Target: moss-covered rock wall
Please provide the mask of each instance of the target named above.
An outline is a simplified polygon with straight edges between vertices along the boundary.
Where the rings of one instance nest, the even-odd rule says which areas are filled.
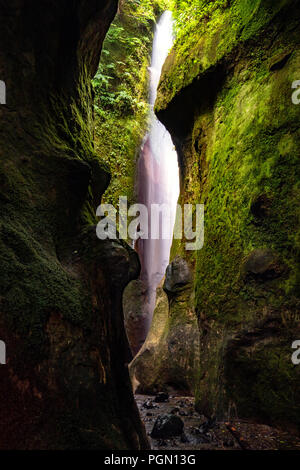
[[[95,96],[95,149],[101,160],[106,163],[112,176],[110,184],[103,197],[103,201],[117,206],[120,196],[127,196],[129,204],[136,202],[137,195],[135,186],[136,166],[142,141],[147,131],[149,123],[149,70],[152,48],[152,43],[155,20],[162,13],[166,0],[126,0],[120,2],[118,12],[109,30],[104,43],[99,68],[93,81]]]
[[[300,336],[299,313],[299,121],[300,107],[292,103],[292,83],[299,78],[300,61],[299,42],[300,7],[297,1],[234,0],[215,2],[203,1],[193,17],[193,10],[178,10],[178,15],[188,14],[196,20],[182,24],[177,41],[166,62],[159,88],[156,112],[171,133],[179,155],[181,178],[181,202],[205,203],[205,240],[203,249],[187,256],[182,243],[173,244],[173,253],[186,257],[195,271],[195,303],[200,335],[200,366],[196,394],[197,407],[206,413],[224,415],[235,409],[239,416],[300,426],[300,368],[291,363],[292,342]]]
[[[73,448],[122,449],[145,448],[148,444],[132,394],[127,367],[131,357],[124,329],[121,298],[124,285],[139,275],[139,264],[136,254],[124,243],[97,240],[93,224],[95,211],[109,182],[109,174],[94,150],[93,142],[92,78],[97,70],[103,40],[117,9],[117,1],[56,1],[39,2],[16,0],[0,2],[0,78],[6,82],[7,104],[0,106],[0,337],[7,347],[7,364],[0,367],[0,413],[1,431],[0,448],[5,449],[60,449]]]
[[[194,295],[192,274],[185,260],[179,257],[175,258],[166,269],[166,276],[156,291],[156,304],[150,330],[142,347],[131,363],[129,369],[134,391],[141,393],[156,393],[162,390],[170,391],[174,393],[183,393],[191,395],[194,393],[199,367],[199,337],[194,305]]]

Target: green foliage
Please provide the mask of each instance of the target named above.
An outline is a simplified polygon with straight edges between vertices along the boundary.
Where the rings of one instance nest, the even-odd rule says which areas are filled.
[[[129,202],[134,202],[134,182],[136,162],[140,146],[148,125],[148,84],[149,80],[148,67],[150,62],[154,23],[157,17],[166,7],[166,2],[159,0],[128,0],[120,5],[119,13],[110,27],[104,43],[99,67],[93,82],[95,95],[96,135],[96,151],[100,159],[108,164],[112,177],[111,183],[103,198],[105,202],[109,202],[116,205],[120,196],[125,195],[129,198]]]
[[[209,20],[214,11],[220,8],[227,8],[229,4],[229,0],[197,0],[199,1],[191,0],[172,0],[172,9],[174,13],[174,17],[176,21],[175,25],[177,34],[178,41],[180,41],[184,36],[190,32],[194,31],[201,21],[205,20]]]

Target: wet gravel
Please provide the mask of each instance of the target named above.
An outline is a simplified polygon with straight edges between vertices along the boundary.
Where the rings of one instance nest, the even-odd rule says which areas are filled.
[[[165,402],[148,395],[136,395],[136,400],[142,420],[144,423],[152,449],[163,450],[276,450],[300,450],[300,439],[296,436],[287,431],[274,428],[263,424],[259,424],[244,420],[234,419],[229,422],[223,421],[215,421],[209,420],[204,416],[195,411],[193,397],[177,396],[171,395]],[[181,418],[184,424],[184,430],[181,435],[166,439],[155,439],[150,436],[157,418],[166,414],[173,414]]]

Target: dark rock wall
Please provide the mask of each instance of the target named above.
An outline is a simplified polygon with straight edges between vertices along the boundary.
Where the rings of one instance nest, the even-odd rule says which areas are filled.
[[[298,1],[284,0],[280,2],[234,0],[215,7],[214,2],[206,3],[206,12],[194,31],[192,25],[186,35],[177,42],[166,62],[160,84],[156,108],[158,116],[169,129],[178,150],[181,174],[181,203],[205,203],[205,240],[203,250],[187,254],[182,243],[174,243],[172,252],[186,258],[195,271],[195,305],[200,335],[200,364],[196,398],[198,408],[207,414],[230,415],[232,409],[241,416],[296,426],[300,425],[300,368],[291,363],[292,342],[300,337],[299,316],[299,106],[292,103],[292,83],[299,78],[299,44],[300,6]]]
[[[7,365],[0,365],[0,449],[48,449],[59,448],[132,449],[144,448],[148,445],[131,390],[127,366],[131,358],[123,324],[122,291],[127,283],[139,275],[139,263],[136,255],[126,244],[99,241],[96,237],[94,212],[109,181],[109,174],[96,157],[92,144],[93,130],[92,91],[90,81],[97,68],[103,39],[116,11],[117,1],[77,0],[60,1],[0,0],[0,76],[7,86],[7,104],[0,107],[0,337],[7,345]]]
[[[123,309],[126,333],[133,356],[137,354],[144,342],[147,335],[147,326],[149,322],[145,306],[147,303],[147,288],[144,282],[140,279],[131,281],[125,289],[123,295]]]

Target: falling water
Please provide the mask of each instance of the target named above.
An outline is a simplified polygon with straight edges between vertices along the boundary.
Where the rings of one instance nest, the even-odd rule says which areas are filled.
[[[139,240],[137,247],[140,256],[142,267],[141,278],[147,286],[146,308],[147,312],[147,324],[145,327],[146,334],[151,324],[155,301],[156,288],[164,276],[169,260],[173,228],[175,219],[176,207],[179,191],[179,177],[177,155],[169,133],[156,117],[153,110],[162,67],[170,49],[173,43],[173,28],[171,12],[165,11],[156,25],[154,37],[150,73],[150,89],[151,125],[141,150],[138,167],[138,188],[139,202],[146,205],[150,214],[151,204],[167,204],[170,209],[171,220],[170,225],[171,229],[168,239],[162,239],[161,230],[159,239],[155,240]]]

